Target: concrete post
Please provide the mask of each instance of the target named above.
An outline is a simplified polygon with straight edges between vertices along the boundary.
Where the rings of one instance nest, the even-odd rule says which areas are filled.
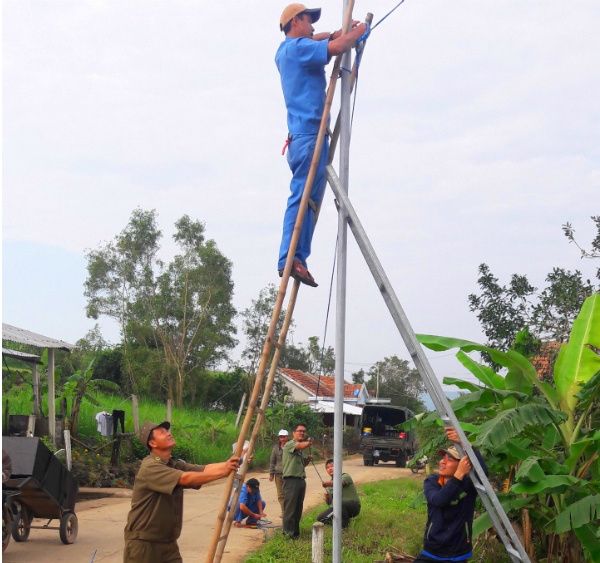
[[[314,522],[312,530],[312,563],[323,563],[324,559],[324,524],[320,522]]]

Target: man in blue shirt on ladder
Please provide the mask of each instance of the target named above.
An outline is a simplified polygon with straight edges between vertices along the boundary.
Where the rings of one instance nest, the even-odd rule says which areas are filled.
[[[290,188],[291,192],[284,217],[283,234],[279,255],[278,269],[280,277],[282,276],[299,207],[315,148],[326,97],[326,86],[325,67],[332,57],[349,51],[366,31],[366,25],[353,22],[353,29],[343,36],[341,30],[332,33],[325,32],[315,35],[313,25],[321,16],[321,8],[309,9],[304,5],[295,3],[286,7],[280,19],[280,27],[286,37],[277,51],[275,61],[281,76],[281,82],[287,110],[288,138],[283,151],[288,147],[288,163],[293,175]],[[317,283],[307,269],[306,261],[310,253],[315,220],[314,210],[309,206],[306,212],[292,267],[291,276],[310,286],[317,287]],[[317,207],[321,202],[324,192],[329,151],[329,141],[326,137],[309,198]]]

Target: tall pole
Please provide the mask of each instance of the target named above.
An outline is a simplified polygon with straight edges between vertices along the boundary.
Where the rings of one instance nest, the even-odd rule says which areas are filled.
[[[345,214],[341,207],[338,216],[338,242],[336,304],[336,328],[335,351],[336,360],[335,371],[334,423],[334,468],[333,491],[333,548],[332,559],[333,563],[341,563],[342,539],[342,478],[344,417],[343,412],[344,385],[345,345],[346,303],[347,224]],[[348,194],[349,168],[351,74],[343,71],[341,77],[340,136],[340,180],[344,191]],[[343,55],[341,67],[347,69],[351,68],[351,52],[349,51]],[[343,15],[347,12],[348,0],[343,0]]]

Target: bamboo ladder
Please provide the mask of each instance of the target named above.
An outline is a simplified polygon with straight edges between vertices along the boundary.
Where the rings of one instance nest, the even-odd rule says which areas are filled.
[[[277,322],[281,311],[306,210],[308,205],[316,211],[315,224],[318,217],[319,208],[309,199],[326,133],[337,80],[341,66],[341,54],[335,60],[310,169],[305,185],[276,302],[262,353],[254,387],[249,402],[236,447],[235,455],[240,457],[254,414],[258,414],[252,431],[247,454],[238,474],[240,484],[234,493],[231,503],[231,510],[227,510],[236,473],[231,472],[228,479],[205,563],[220,563],[224,552],[241,490],[248,469],[248,460],[252,454],[263,422],[270,397],[278,364],[292,319],[300,284],[298,280],[294,282],[281,332],[277,337],[275,333]],[[265,386],[260,406],[257,406],[267,363],[272,347],[276,347]],[[349,0],[342,30],[343,34],[347,33],[351,26],[354,0]],[[329,162],[331,162],[339,134],[339,115],[332,138]],[[352,69],[351,88],[355,83],[358,69],[355,62]],[[365,20],[370,24],[374,16],[370,12]]]

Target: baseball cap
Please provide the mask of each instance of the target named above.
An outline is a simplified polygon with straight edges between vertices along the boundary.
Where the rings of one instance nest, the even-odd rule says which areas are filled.
[[[321,8],[309,9],[302,4],[298,3],[294,3],[287,6],[284,10],[281,16],[280,21],[280,28],[283,32],[283,29],[294,17],[303,12],[311,14],[313,24],[320,19],[321,13]]]
[[[161,427],[169,430],[171,426],[170,422],[166,421],[159,424],[154,423],[147,420],[142,426],[139,433],[139,440],[144,446],[148,447],[148,440],[151,432],[156,428]]]
[[[258,480],[254,478],[250,478],[246,483],[252,490],[257,490],[260,488],[260,484]]]
[[[283,429],[280,429],[278,435],[281,436],[287,436],[289,435],[287,430]]]
[[[461,460],[461,457],[456,448],[457,447],[451,446],[450,448],[446,449],[442,449],[438,450],[438,456],[443,457],[447,454],[451,457],[457,460]]]

